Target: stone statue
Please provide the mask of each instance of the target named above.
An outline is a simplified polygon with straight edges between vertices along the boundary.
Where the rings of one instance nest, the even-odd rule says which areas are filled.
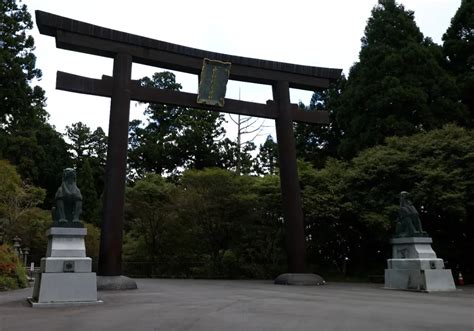
[[[395,237],[428,237],[427,233],[422,229],[421,223],[418,212],[409,199],[409,193],[403,190],[400,194],[400,205],[399,214],[396,226],[395,233]]]
[[[58,189],[55,196],[56,207],[53,207],[52,212],[53,222],[53,226],[68,227],[82,227],[79,217],[82,212],[82,196],[80,191],[76,184],[76,170],[67,167],[63,172],[63,178],[61,186]]]

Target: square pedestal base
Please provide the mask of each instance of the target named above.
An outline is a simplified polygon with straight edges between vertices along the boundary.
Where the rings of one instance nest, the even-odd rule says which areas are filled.
[[[392,289],[399,289],[423,291],[427,292],[438,291],[454,291],[456,289],[452,275],[451,270],[447,269],[421,270],[405,269],[385,269],[385,288]]]
[[[52,304],[97,303],[97,285],[96,274],[91,272],[87,272],[85,273],[38,273],[35,283],[32,300],[34,303],[45,304]]]

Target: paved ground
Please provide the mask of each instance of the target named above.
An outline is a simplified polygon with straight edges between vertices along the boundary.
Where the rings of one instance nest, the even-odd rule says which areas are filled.
[[[104,301],[103,305],[64,308],[32,309],[26,304],[26,297],[31,295],[32,289],[27,289],[0,293],[0,331],[21,330],[75,331],[114,330],[246,330],[455,330],[474,330],[474,287],[463,287],[462,291],[446,293],[422,293],[387,290],[382,289],[380,284],[358,284],[336,283],[318,287],[306,287],[274,285],[267,281],[242,281],[139,279],[138,290],[118,292],[99,292],[99,297]]]

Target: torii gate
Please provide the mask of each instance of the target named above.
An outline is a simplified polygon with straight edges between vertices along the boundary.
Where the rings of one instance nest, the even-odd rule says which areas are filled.
[[[284,216],[286,227],[288,267],[290,273],[305,273],[305,242],[303,216],[298,178],[293,127],[293,121],[312,123],[329,123],[329,115],[325,112],[301,112],[296,105],[290,103],[289,88],[297,88],[311,91],[328,88],[330,83],[340,77],[341,69],[335,69],[305,66],[236,56],[205,51],[130,34],[82,22],[36,10],[36,20],[40,33],[55,37],[58,48],[113,58],[113,77],[104,76],[100,79],[93,79],[61,72],[57,73],[56,88],[61,90],[107,97],[111,97],[107,158],[98,275],[103,276],[121,276],[122,238],[130,101],[133,100],[150,103],[158,103],[266,118],[275,119],[280,166],[280,177]],[[223,107],[204,105],[197,102],[197,94],[141,87],[137,81],[131,80],[132,62],[200,75],[204,58],[232,63],[229,78],[234,80],[271,85],[273,90],[273,101],[269,101],[265,104],[226,99]]]

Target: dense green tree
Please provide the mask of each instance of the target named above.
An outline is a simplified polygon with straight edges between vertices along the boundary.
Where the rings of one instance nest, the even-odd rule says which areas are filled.
[[[23,240],[23,245],[30,248],[30,260],[39,263],[41,256],[43,256],[46,248],[46,238],[44,234],[46,230],[51,224],[51,215],[49,211],[42,210],[36,207],[38,205],[43,202],[45,195],[45,190],[31,185],[25,184],[14,167],[7,160],[0,160],[0,228],[5,242],[11,242],[13,237],[18,236]]]
[[[374,7],[366,27],[358,62],[350,69],[349,77],[335,108],[337,124],[343,135],[339,149],[340,154],[346,157],[351,157],[364,148],[383,143],[385,137],[396,135],[403,136],[441,127],[445,123],[455,122],[465,124],[467,113],[464,107],[457,102],[457,92],[455,83],[440,65],[432,50],[430,39],[424,39],[414,20],[414,14],[392,0],[379,0],[378,5]]]
[[[166,183],[161,176],[154,174],[147,174],[144,178],[136,181],[133,187],[128,187],[126,193],[126,233],[124,249],[125,259],[133,261],[146,262],[147,270],[150,275],[159,273],[163,275],[188,275],[193,262],[198,260],[193,258],[198,250],[199,240],[192,225],[181,220],[176,217],[176,209],[175,198],[177,189],[173,183]]]
[[[71,142],[70,148],[73,153],[73,157],[75,165],[78,169],[82,166],[83,158],[91,154],[91,138],[92,134],[90,128],[82,122],[72,123],[72,126],[66,126],[66,135]]]
[[[102,194],[104,189],[105,177],[106,159],[107,155],[108,139],[105,133],[101,127],[99,127],[92,132],[90,139],[90,152],[88,160],[91,166],[92,171],[97,195],[99,198]]]
[[[127,226],[136,236],[140,236],[145,243],[146,249],[143,253],[152,261],[156,261],[163,252],[161,248],[164,242],[162,236],[165,225],[169,218],[171,204],[173,192],[175,189],[174,184],[166,183],[160,175],[152,174],[148,174],[142,179],[137,181],[133,187],[127,188],[126,195],[126,204]]]
[[[80,218],[86,222],[91,223],[97,226],[100,224],[100,201],[98,197],[94,181],[93,172],[90,165],[89,159],[85,159],[80,170],[77,174],[77,184],[80,190],[83,198],[82,204],[82,208],[83,212]]]
[[[461,5],[454,16],[451,21],[451,25],[443,36],[443,52],[448,63],[447,68],[456,78],[460,93],[460,98],[470,111],[471,123],[473,126],[474,118],[474,2],[471,0],[462,0]]]
[[[62,171],[66,166],[70,166],[70,159],[66,144],[58,132],[57,132],[49,124],[45,123],[34,127],[24,128],[6,136],[7,147],[4,150],[4,157],[10,160],[17,168],[22,177],[27,181],[35,185],[43,187],[47,190],[47,195],[46,204],[49,205],[54,194],[61,180]]]
[[[272,135],[268,135],[265,142],[259,146],[259,152],[254,161],[254,170],[257,174],[264,175],[273,175],[277,173],[278,163],[278,152],[277,143],[273,139]]]
[[[225,138],[218,142],[219,150],[219,154],[220,160],[216,164],[225,169],[234,171],[237,173],[249,175],[252,171],[254,166],[254,161],[251,154],[256,148],[255,144],[253,142],[249,141],[239,144],[237,142],[233,141],[228,138]]]
[[[217,166],[220,160],[219,147],[216,142],[224,132],[221,126],[224,118],[219,113],[158,104],[149,104],[144,113],[148,117],[146,125],[140,121],[132,121],[130,127],[130,136],[129,165],[132,172],[140,177],[149,172],[160,174],[170,174],[177,173],[181,167],[201,169],[212,166]],[[175,79],[175,74],[168,72],[154,73],[152,78],[142,78],[142,86],[179,91],[182,87]]]
[[[337,123],[334,110],[339,99],[338,98],[346,83],[346,79],[343,74],[340,79],[326,90],[314,92],[308,108],[303,104],[299,105],[301,111],[326,111],[329,113],[330,123],[326,124],[317,124],[295,123],[295,143],[298,157],[310,162],[318,168],[322,167],[328,157],[337,157],[337,150],[340,143],[341,133]]]
[[[256,150],[256,145],[251,141],[246,141],[248,142],[243,142],[237,150],[238,156],[235,168],[237,173],[243,174],[247,175],[251,173],[254,161],[251,153]]]
[[[323,272],[330,277],[332,272],[342,274],[349,259],[354,264],[360,255],[361,247],[367,240],[365,227],[358,222],[354,214],[352,201],[348,197],[349,182],[347,176],[350,166],[345,162],[329,158],[326,163],[324,168],[317,170],[307,163],[299,162],[300,181],[302,190],[302,199],[305,218],[305,229],[307,248],[308,263],[314,272]],[[365,260],[356,262],[366,267]]]
[[[16,225],[26,212],[41,203],[45,197],[45,190],[34,186],[28,185],[24,183],[14,167],[8,161],[0,160],[0,218],[4,219],[3,224],[3,228],[8,238],[12,238],[14,235]]]
[[[210,255],[213,271],[218,274],[222,272],[224,254],[228,251],[233,251],[227,254],[235,255],[235,245],[242,236],[243,224],[251,220],[253,216],[249,211],[256,196],[247,191],[249,186],[244,184],[249,178],[225,170],[213,168],[201,171],[191,170],[184,173],[180,183],[184,191],[180,201],[180,217],[195,222],[200,232],[199,236],[206,252]]]
[[[440,129],[408,137],[388,137],[386,146],[379,146],[366,150],[353,160],[347,176],[349,183],[347,194],[354,207],[354,213],[359,221],[367,226],[369,238],[373,248],[372,252],[367,252],[367,256],[373,256],[376,250],[388,249],[387,244],[388,237],[393,231],[398,209],[398,199],[400,191],[409,191],[413,197],[413,201],[419,212],[424,228],[434,239],[434,248],[441,257],[449,261],[451,268],[458,266],[472,275],[473,267],[472,262],[464,258],[463,252],[473,251],[474,221],[473,213],[474,177],[474,132],[450,125]]]
[[[285,269],[284,237],[278,177],[274,176],[259,177],[241,176],[232,171],[215,168],[209,168],[202,170],[189,170],[185,171],[177,186],[177,194],[172,202],[172,207],[163,213],[161,243],[174,243],[166,251],[168,255],[159,259],[168,265],[174,260],[181,261],[181,274],[199,277],[257,277],[261,278],[272,277]],[[138,243],[134,250],[139,251]]]
[[[41,79],[41,71],[36,67],[36,58],[33,52],[34,48],[34,39],[26,33],[32,28],[31,16],[28,12],[26,5],[21,5],[13,0],[5,0],[0,3],[0,143],[0,155],[15,164],[24,180],[47,189],[48,193],[47,204],[50,200],[56,185],[60,180],[62,170],[68,163],[68,156],[65,143],[53,127],[46,123],[48,115],[44,108],[45,104],[44,90],[37,86],[30,86],[34,79]]]
[[[95,224],[85,223],[84,225],[87,230],[87,235],[85,238],[85,246],[86,248],[87,256],[91,258],[96,262],[99,256],[100,242],[100,228],[94,225]]]
[[[93,198],[91,197],[92,201],[96,201],[98,197],[102,194],[104,186],[104,182],[107,147],[107,137],[101,127],[93,131],[85,123],[78,122],[66,127],[66,136],[70,142],[69,147],[73,155],[72,159],[76,168],[79,173],[86,172],[87,179],[84,183],[89,187],[90,183],[94,185],[95,193]],[[99,211],[94,206],[93,208],[92,214],[86,216],[96,215]],[[89,169],[83,170],[87,161]],[[97,216],[93,217],[96,226]],[[96,205],[96,202],[92,202],[91,207]],[[89,178],[90,174],[93,177]]]
[[[220,166],[220,155],[219,140],[225,132],[221,125],[224,120],[222,115],[218,113],[209,111],[194,109],[187,109],[181,116],[181,132],[176,138],[176,147],[174,155],[175,157],[175,162],[181,160],[183,166],[187,168],[202,169],[209,167],[213,167]]]
[[[107,146],[108,139],[105,133],[101,127],[99,127],[93,131],[90,137],[90,156],[96,159],[97,166],[105,167],[106,163],[107,150]]]
[[[27,31],[31,29],[33,25],[30,14],[28,13],[26,5],[19,5],[16,0],[6,0],[1,2],[0,7],[0,116],[1,129],[5,129],[5,126],[12,128],[20,127],[31,121],[38,121],[42,123],[47,119],[47,113],[43,110],[44,102],[44,92],[40,87],[36,86],[32,88],[29,84],[33,79],[41,77],[41,71],[35,67],[36,63],[36,58],[33,53],[34,47],[34,41],[32,37],[27,35]]]
[[[172,156],[176,152],[174,142],[181,128],[180,122],[184,109],[179,107],[157,104],[149,104],[144,113],[148,118],[148,123],[144,125],[141,121],[135,120],[130,123],[130,149],[128,155],[129,165],[139,176],[143,176],[147,173],[163,174],[167,170],[173,172],[176,166]],[[168,72],[163,72],[161,73],[155,73],[152,78],[146,77],[142,79],[142,85],[144,86],[177,91],[181,90],[182,86],[176,82],[174,73]]]
[[[253,185],[249,186],[250,192],[255,196],[255,200],[250,210],[251,218],[246,223],[240,240],[235,250],[238,254],[240,267],[239,268],[240,273],[243,277],[250,278],[274,278],[287,270],[287,258],[285,242],[285,225],[283,217],[282,205],[279,176],[273,175],[266,175],[262,177],[251,177]]]
[[[219,163],[221,164],[224,169],[233,170],[237,170],[237,164],[236,160],[238,159],[238,144],[234,141],[228,138],[224,138],[219,142],[220,152],[220,159]]]
[[[68,151],[68,147],[61,134],[56,131],[54,127],[47,123],[34,130],[39,148],[38,154],[34,157],[34,163],[38,168],[38,177],[34,179],[33,183],[38,186],[45,188],[47,193],[44,207],[49,209],[50,205],[53,201],[54,195],[61,182],[62,178],[63,169],[72,165],[71,156]]]
[[[28,261],[33,262],[38,266],[45,255],[48,239],[45,235],[46,231],[51,227],[52,223],[51,213],[50,210],[46,210],[35,207],[27,209],[14,225],[14,235],[16,235],[22,239],[22,246],[30,248],[30,253],[28,256]]]

